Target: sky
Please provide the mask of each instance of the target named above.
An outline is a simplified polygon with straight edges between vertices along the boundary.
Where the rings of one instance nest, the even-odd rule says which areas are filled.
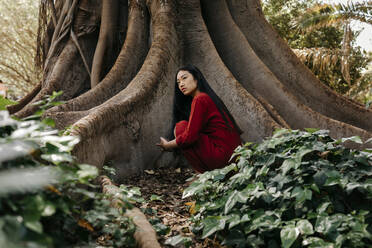
[[[354,30],[363,30],[357,38],[356,40],[356,44],[360,46],[367,51],[372,52],[372,25],[370,25],[356,21],[354,21],[351,23],[353,31]],[[355,3],[359,2],[363,2],[362,1],[354,0],[324,0],[325,3],[329,3],[334,4],[341,3],[345,4],[349,2]]]

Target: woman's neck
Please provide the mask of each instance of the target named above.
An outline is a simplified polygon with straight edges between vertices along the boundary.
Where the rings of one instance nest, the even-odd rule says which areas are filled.
[[[191,95],[193,98],[197,95],[201,93],[199,89],[196,89]]]

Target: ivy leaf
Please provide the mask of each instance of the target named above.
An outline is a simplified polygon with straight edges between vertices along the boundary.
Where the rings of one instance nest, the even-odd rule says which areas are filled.
[[[202,235],[202,239],[204,239],[216,232],[225,228],[225,226],[227,218],[226,216],[209,216],[202,221],[202,222],[204,226]]]
[[[329,205],[331,205],[331,202],[325,202],[321,204],[317,209],[317,213],[320,214],[325,213]]]
[[[158,223],[157,223],[153,225],[152,225],[154,229],[158,235],[167,235],[165,234],[169,233],[170,229],[169,227],[160,222]]]
[[[150,198],[150,201],[160,201],[164,202],[164,201],[161,196],[153,194],[152,194]]]
[[[240,224],[241,220],[239,215],[237,214],[232,214],[227,217],[230,218],[226,221],[229,223],[229,227],[228,228],[230,229],[239,224]]]
[[[291,169],[295,168],[297,163],[295,159],[290,158],[290,159],[285,160],[282,165],[281,167],[282,173],[283,176],[287,174]]]
[[[304,246],[308,246],[312,248],[320,247],[325,248],[333,248],[335,247],[332,243],[326,242],[322,239],[317,237],[310,237],[304,240],[303,239],[302,245]]]
[[[297,238],[300,233],[299,229],[293,226],[286,226],[281,230],[280,234],[282,245],[282,247],[287,248],[288,248],[295,242]]]
[[[186,247],[190,247],[192,242],[192,239],[190,237],[186,237],[179,235],[176,236],[168,238],[165,242],[165,245],[176,246],[183,244]]]
[[[25,221],[25,226],[31,230],[36,232],[40,234],[42,234],[43,230],[43,228],[42,224],[38,221],[27,221],[26,223]]]
[[[353,137],[343,138],[341,140],[342,144],[343,143],[347,141],[352,141],[359,144],[363,144],[363,142],[359,136],[351,136]]]
[[[43,212],[40,214],[43,216],[51,216],[56,212],[56,208],[54,204],[50,202],[46,202],[45,205]]]
[[[232,230],[227,236],[222,243],[224,245],[228,245],[226,246],[233,247],[242,248],[246,247],[246,240],[245,236],[243,232],[239,230]]]
[[[193,182],[189,187],[185,189],[183,193],[182,198],[183,199],[201,192],[207,187],[211,185],[210,181],[202,183],[201,181],[197,180]]]
[[[313,227],[311,223],[307,220],[301,220],[297,222],[296,226],[299,230],[301,234],[310,235],[314,233]]]
[[[49,161],[57,165],[63,162],[69,162],[69,163],[73,162],[73,160],[72,156],[67,153],[62,153],[58,154],[45,154],[41,155],[41,158],[45,160]]]
[[[77,173],[79,177],[79,180],[85,180],[92,179],[98,176],[98,171],[97,167],[91,165],[85,164],[79,164],[78,166],[80,169]]]
[[[296,201],[297,203],[301,203],[305,201],[306,200],[311,200],[312,198],[312,191],[306,188],[304,189],[300,188],[302,187],[296,186],[292,192],[292,197],[296,197]]]
[[[310,133],[314,133],[320,130],[316,128],[304,128],[304,130]]]
[[[326,182],[325,180],[324,186],[330,186],[334,185],[339,184],[341,178],[341,174],[338,171],[334,170],[329,170],[331,171],[326,171],[325,174],[327,177]]]
[[[225,207],[224,213],[227,214],[234,206],[238,201],[237,197],[238,193],[238,191],[234,190],[230,195],[226,202]]]

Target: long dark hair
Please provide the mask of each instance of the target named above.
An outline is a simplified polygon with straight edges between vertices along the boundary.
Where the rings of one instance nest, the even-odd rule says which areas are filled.
[[[226,124],[230,129],[232,128],[226,117],[226,115],[228,116],[236,130],[241,134],[243,133],[233,117],[223,102],[212,89],[207,81],[201,72],[196,66],[192,65],[186,65],[186,66],[179,68],[175,76],[175,89],[173,109],[173,119],[172,128],[170,136],[172,138],[174,138],[173,130],[177,122],[184,120],[189,120],[191,108],[192,97],[185,95],[179,90],[177,80],[177,75],[179,71],[188,71],[193,77],[197,82],[197,86],[200,92],[203,92],[209,95],[212,100],[215,104]]]

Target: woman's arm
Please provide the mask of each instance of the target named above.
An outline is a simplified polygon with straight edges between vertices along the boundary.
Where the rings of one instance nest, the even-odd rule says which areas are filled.
[[[164,150],[169,151],[173,149],[178,147],[177,142],[176,144],[176,139],[170,140],[172,141],[167,141],[165,138],[161,137],[160,138],[160,143],[156,144],[158,146],[162,147]]]
[[[176,141],[178,146],[182,148],[182,147],[186,147],[191,145],[199,139],[200,134],[203,127],[206,123],[208,119],[208,106],[212,101],[209,96],[204,93],[194,97],[191,107],[191,111],[189,119],[188,124],[185,131],[180,135],[176,137]]]

